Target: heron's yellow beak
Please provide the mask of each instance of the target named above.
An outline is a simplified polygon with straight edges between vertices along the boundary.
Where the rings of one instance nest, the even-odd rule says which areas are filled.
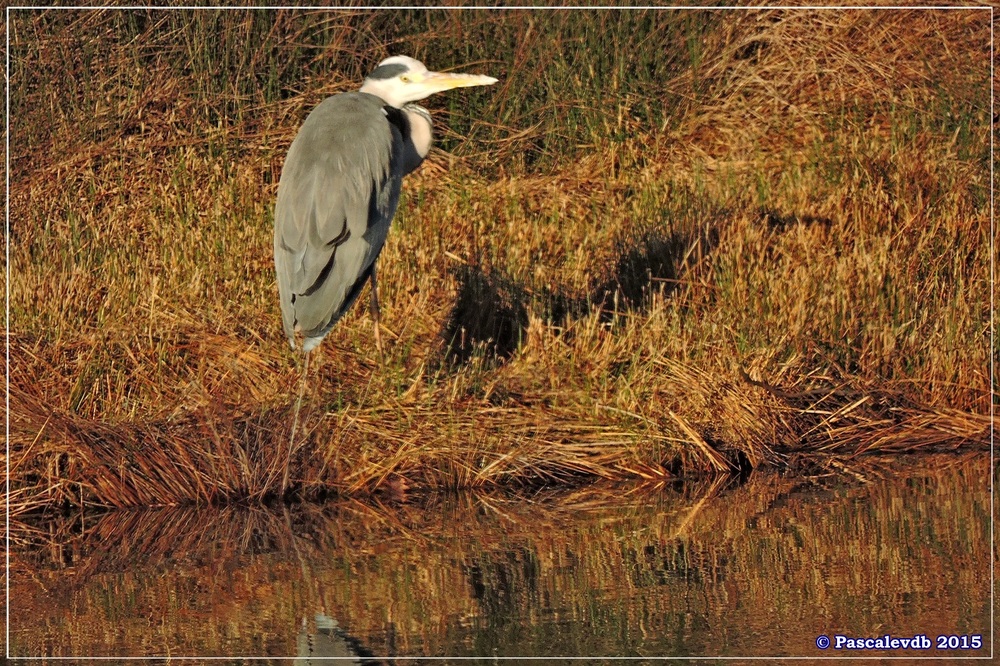
[[[453,73],[426,72],[420,82],[425,86],[432,89],[437,92],[463,87],[482,86],[495,84],[499,80],[489,76],[473,74]]]

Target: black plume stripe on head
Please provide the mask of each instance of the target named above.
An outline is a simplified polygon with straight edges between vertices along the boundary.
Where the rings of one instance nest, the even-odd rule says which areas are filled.
[[[379,66],[366,78],[378,80],[386,80],[394,78],[408,71],[408,67],[405,65],[397,63],[393,63],[391,64]]]

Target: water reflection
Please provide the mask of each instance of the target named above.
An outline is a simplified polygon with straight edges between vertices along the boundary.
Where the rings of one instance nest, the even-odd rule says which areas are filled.
[[[297,639],[295,666],[312,666],[323,663],[332,658],[337,658],[338,663],[358,666],[362,665],[361,653],[364,649],[357,640],[350,637],[340,628],[336,620],[320,612],[315,614],[314,622],[311,626],[304,617]]]
[[[327,654],[354,659],[331,663],[366,663],[399,656],[430,655],[498,657],[560,655],[626,656],[713,655],[869,656],[816,648],[817,635],[984,635],[981,650],[879,653],[885,656],[989,655],[989,459],[983,455],[924,457],[915,464],[866,462],[857,472],[866,482],[840,475],[808,480],[755,473],[743,484],[726,478],[659,488],[617,487],[513,496],[500,494],[425,497],[404,504],[354,501],[273,511],[257,508],[120,512],[17,527],[12,563],[11,651],[15,655],[217,655],[287,657],[289,663],[308,664]]]

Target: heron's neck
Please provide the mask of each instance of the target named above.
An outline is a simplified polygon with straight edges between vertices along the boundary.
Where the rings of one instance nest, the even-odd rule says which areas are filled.
[[[402,108],[386,105],[383,110],[389,122],[397,128],[401,136],[402,142],[402,153],[398,156],[404,176],[418,167],[429,152],[432,140],[431,121],[429,111],[415,104],[405,104]]]
[[[402,107],[410,126],[410,142],[419,160],[413,167],[414,169],[428,155],[432,142],[432,124],[429,112],[421,106],[410,103]]]

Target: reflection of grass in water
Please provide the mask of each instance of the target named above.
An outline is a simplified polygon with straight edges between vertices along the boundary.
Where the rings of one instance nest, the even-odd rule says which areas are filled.
[[[268,496],[280,483],[298,367],[280,340],[270,250],[273,197],[283,155],[304,114],[323,96],[353,86],[382,53],[367,52],[374,34],[438,67],[462,64],[501,76],[500,86],[432,100],[443,145],[410,180],[381,265],[385,325],[393,332],[384,362],[376,356],[363,307],[346,318],[322,347],[305,410],[308,434],[292,460],[295,489],[305,495],[369,491],[384,484],[440,486],[532,483],[580,476],[655,478],[714,469],[825,460],[821,454],[953,447],[986,441],[988,276],[988,24],[978,12],[469,12],[436,14],[443,22],[428,32],[427,13],[336,14],[15,12],[12,39],[11,437],[15,510],[62,503],[155,504]]]
[[[397,654],[461,654],[478,648],[519,653],[617,654],[644,646],[681,654],[812,654],[811,639],[826,631],[869,632],[878,627],[932,627],[940,631],[985,631],[990,559],[986,456],[934,456],[916,470],[878,461],[851,468],[869,483],[753,474],[745,485],[708,481],[671,489],[599,489],[540,493],[528,500],[507,495],[439,496],[392,506],[357,502],[291,508],[288,513],[233,509],[112,513],[56,536],[51,549],[40,535],[17,551],[12,598],[17,599],[17,650],[27,654],[51,639],[55,653],[103,653],[109,645],[104,621],[115,621],[121,646],[162,653],[162,642],[149,627],[161,621],[168,635],[189,637],[183,653],[247,652],[251,635],[275,655],[291,649],[302,618],[322,609],[377,654],[386,654],[390,625]],[[73,572],[62,569],[72,552]]]

